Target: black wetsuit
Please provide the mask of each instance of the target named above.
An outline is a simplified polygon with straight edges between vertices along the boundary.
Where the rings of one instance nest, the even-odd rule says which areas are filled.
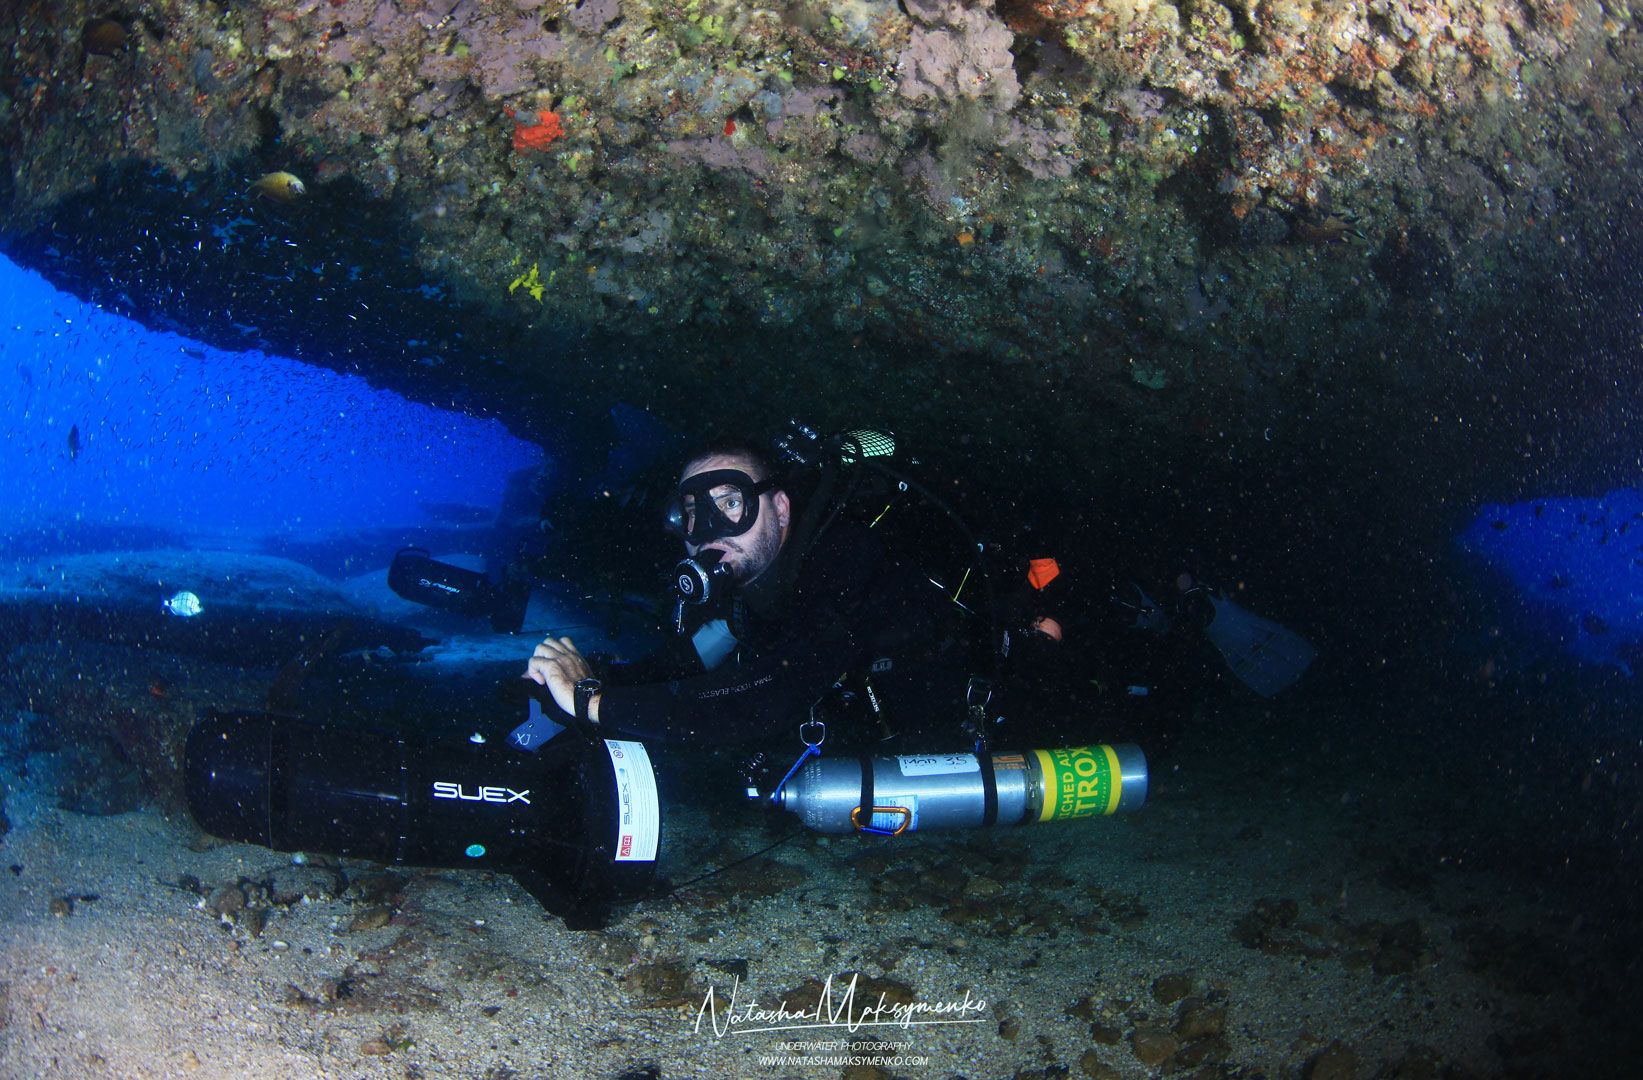
[[[710,672],[692,655],[661,680],[621,686],[621,672],[612,673],[600,702],[600,732],[648,740],[702,746],[795,744],[797,727],[810,717],[811,707],[849,674],[864,672],[878,661],[879,681],[923,689],[889,695],[895,702],[880,702],[899,729],[951,716],[956,730],[963,687],[962,662],[951,661],[962,636],[950,600],[920,572],[890,557],[871,529],[842,521],[825,531],[803,556],[790,596],[769,597],[753,587],[737,598],[729,620],[739,644],[733,654]],[[837,742],[860,743],[878,738],[878,715],[874,716],[874,731],[837,732]],[[763,578],[779,581],[792,552],[785,550]]]

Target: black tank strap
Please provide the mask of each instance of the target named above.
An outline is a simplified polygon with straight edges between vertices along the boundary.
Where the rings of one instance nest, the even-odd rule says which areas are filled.
[[[991,753],[983,750],[976,754],[980,768],[984,800],[981,827],[990,827],[996,824],[998,812],[998,797],[997,780]]]
[[[864,752],[859,757],[862,774],[859,806],[862,816],[862,821],[867,824],[871,824],[874,801],[874,774],[873,759],[869,754]]]

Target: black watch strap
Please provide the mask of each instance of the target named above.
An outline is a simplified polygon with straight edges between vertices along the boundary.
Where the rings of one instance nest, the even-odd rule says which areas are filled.
[[[596,678],[589,677],[579,680],[574,687],[574,699],[575,717],[579,724],[585,727],[594,724],[589,715],[590,705],[592,697],[602,689],[602,681]]]

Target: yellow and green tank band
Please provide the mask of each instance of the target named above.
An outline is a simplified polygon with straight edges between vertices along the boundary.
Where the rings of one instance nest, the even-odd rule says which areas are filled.
[[[1109,744],[1086,747],[1035,751],[1043,778],[1044,792],[1039,822],[1113,814],[1118,807],[1122,790],[1122,778],[1116,753]]]

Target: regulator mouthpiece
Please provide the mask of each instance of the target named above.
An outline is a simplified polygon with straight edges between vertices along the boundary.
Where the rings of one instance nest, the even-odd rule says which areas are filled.
[[[694,556],[679,560],[674,569],[673,590],[675,595],[674,626],[676,633],[683,633],[686,606],[705,604],[713,598],[718,583],[729,579],[731,568],[721,562],[724,552],[717,549],[706,549]]]

